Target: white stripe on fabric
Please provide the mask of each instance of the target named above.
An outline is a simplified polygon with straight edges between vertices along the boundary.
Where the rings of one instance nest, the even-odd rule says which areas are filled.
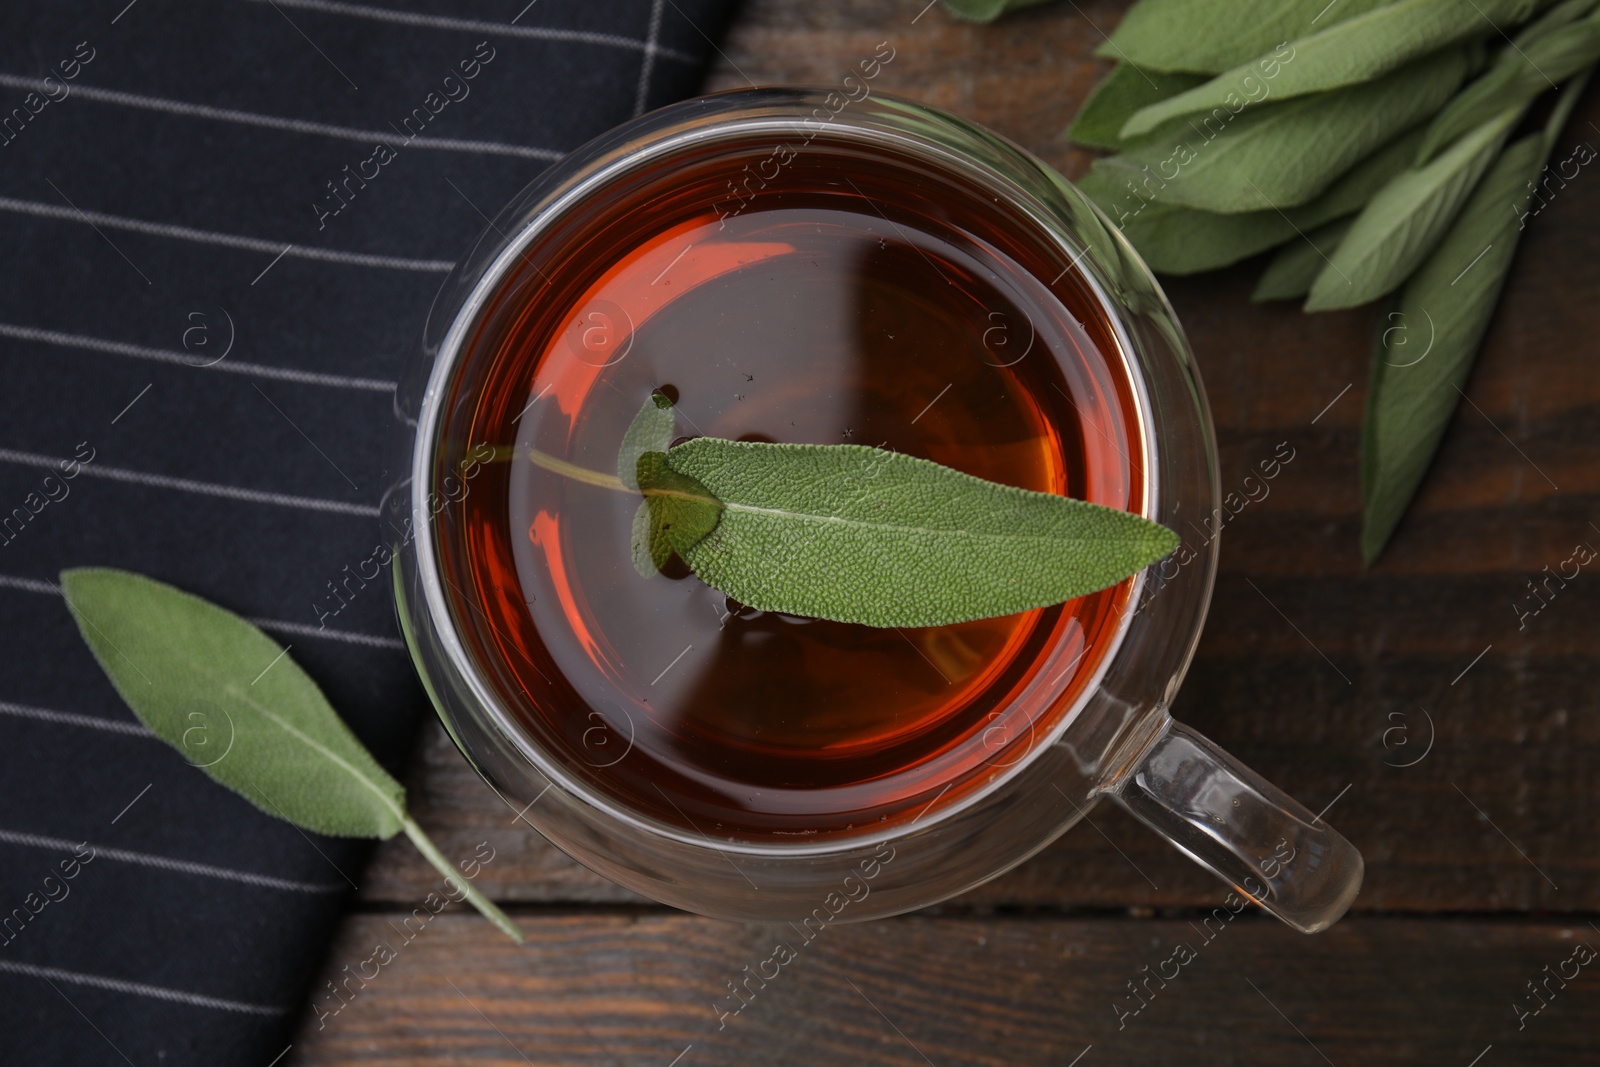
[[[352,631],[315,627],[310,625],[263,618],[250,618],[245,620],[262,629],[270,629],[302,636],[332,640],[369,647],[404,650],[406,646],[400,638],[371,635]],[[10,588],[33,593],[61,597],[63,592],[58,585],[45,581],[0,574],[0,588]]]
[[[279,6],[409,25],[520,38],[593,44],[628,50],[645,51],[648,43],[623,36],[592,31],[512,25],[505,23],[429,15],[326,0],[253,0]],[[657,47],[655,51],[659,54],[685,63],[698,63],[698,57],[674,49]]]
[[[68,725],[154,739],[154,735],[137,722],[110,719],[0,701],[0,714],[64,725]]]
[[[62,593],[59,586],[53,583],[40,580],[11,576],[0,575],[0,587],[14,588],[23,591],[61,597]]]
[[[393,132],[361,129],[311,121],[294,119],[83,85],[71,85],[69,93],[90,100],[120,106],[163,112],[183,116],[367,143],[391,143],[395,141]],[[496,155],[552,161],[562,158],[561,151],[487,141],[438,138],[418,135],[402,139],[406,148]],[[0,73],[0,86],[43,92],[45,80]]]
[[[112,860],[195,876],[206,877],[284,891],[320,894],[341,891],[346,883],[309,883],[129,850],[106,847],[89,843],[0,829],[0,841],[16,845],[76,853],[81,844],[89,848],[95,853],[88,862],[104,857]]]
[[[661,51],[658,40],[663,17],[665,0],[653,0],[641,71],[636,92],[635,116],[641,115],[645,111],[656,57]]]
[[[446,273],[455,265],[451,261],[417,259],[309,248],[291,244],[285,252],[284,243],[143,220],[0,196],[0,210],[21,214],[88,224],[161,237],[330,263],[431,273]]]
[[[120,979],[10,961],[0,960],[0,971],[62,981],[125,993],[146,996],[201,1007],[258,1015],[277,1016],[285,1014],[288,1009],[246,1003]]]
[[[354,515],[375,518],[382,513],[375,506],[299,496],[142,472],[90,463],[80,465],[79,473],[105,479],[247,502],[286,507],[302,510]],[[69,460],[32,453],[0,448],[0,461],[46,469],[57,469]]]
[[[307,385],[385,393],[394,393],[396,382],[378,379],[337,375],[237,361],[197,364],[190,353],[44,329],[0,323],[0,337],[184,366],[197,370],[210,370]]]
[[[248,621],[263,629],[268,629],[299,636],[324,638],[379,648],[402,650],[406,649],[405,641],[396,637],[384,637],[318,627],[307,624],[294,623],[277,620],[252,618]]]

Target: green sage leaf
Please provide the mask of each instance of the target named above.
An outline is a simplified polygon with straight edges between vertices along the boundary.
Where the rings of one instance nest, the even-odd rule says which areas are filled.
[[[1560,134],[1594,72],[1592,67],[1579,74],[1563,85],[1555,103],[1545,121],[1543,136],[1546,155],[1553,149]]]
[[[1040,4],[1047,0],[944,0],[945,7],[953,13],[966,20],[977,22],[990,22],[1007,12]]]
[[[311,680],[278,643],[235,614],[176,588],[127,571],[81,567],[61,572],[61,589],[80,632],[109,679],[140,722],[213,779],[268,814],[312,831],[334,836],[388,839],[402,829],[422,853],[476,908],[520,944],[522,931],[452,866],[405,810],[404,788],[368,753]]]
[[[1204,80],[1200,75],[1145,70],[1129,63],[1121,63],[1095,88],[1083,105],[1065,135],[1073,141],[1084,146],[1115,150],[1123,147],[1120,130],[1130,116],[1145,106],[1189,89]]]
[[[1362,479],[1363,505],[1362,554],[1369,564],[1381,552],[1418,487],[1454,411],[1509,268],[1519,235],[1517,221],[1529,198],[1527,185],[1543,165],[1544,149],[1540,135],[1530,135],[1509,147],[1487,174],[1445,240],[1403,290],[1398,310],[1390,314],[1390,328],[1375,354],[1363,430]]]
[[[1217,269],[1270,248],[1292,237],[1295,229],[1283,213],[1271,211],[1218,214],[1161,201],[1147,202],[1128,190],[1126,183],[1104,167],[1096,166],[1078,180],[1076,186],[1109,216],[1151,269],[1161,274],[1182,275]]]
[[[617,458],[617,476],[627,489],[638,489],[636,470],[639,458],[647,452],[663,452],[670,445],[675,427],[675,419],[672,401],[660,392],[653,392],[636,414],[624,434]]]
[[[1141,0],[1129,9],[1109,39],[1096,50],[1097,54],[1137,64],[1151,70],[1213,74],[1222,73],[1272,50],[1276,46],[1370,11],[1387,0],[1223,0]]]
[[[1574,19],[1594,9],[1596,0],[1570,0],[1551,11],[1500,52],[1493,65],[1447,104],[1433,121],[1416,157],[1419,166],[1433,158],[1441,149],[1508,108],[1526,105],[1557,82],[1563,81],[1600,59],[1600,13],[1574,23]]]
[[[1562,0],[1536,19],[1524,25],[1508,42],[1515,48],[1525,48],[1538,43],[1553,33],[1594,12],[1600,0]]]
[[[1509,146],[1484,176],[1447,235],[1407,283],[1374,356],[1364,418],[1361,463],[1363,508],[1362,555],[1369,565],[1381,553],[1414,496],[1443,437],[1492,316],[1523,229],[1532,186],[1587,79],[1585,74],[1566,85],[1543,133],[1527,136]]]
[[[1214,212],[1230,213],[1288,208],[1314,199],[1357,163],[1440,108],[1466,74],[1467,59],[1463,50],[1448,50],[1366,84],[1289,101],[1253,106],[1175,123],[1168,135],[1141,140],[1138,147],[1095,164],[1149,189],[1155,198]]]
[[[1523,108],[1515,106],[1480,126],[1426,166],[1406,171],[1386,185],[1362,210],[1309,291],[1305,309],[1311,311],[1358,306],[1400,287],[1440,240],[1521,115]]]
[[[650,532],[646,542],[651,560],[658,568],[665,562],[669,549],[687,559],[686,552],[716,528],[722,516],[723,501],[693,476],[675,469],[665,452],[653,451],[640,456],[637,466],[637,482],[644,495],[650,518]],[[636,542],[635,559],[640,555],[637,545],[639,524],[636,512],[634,528]]]
[[[637,507],[632,522],[630,540],[632,562],[637,573],[646,578],[654,577],[665,566],[671,555],[671,547],[664,534],[653,522],[649,502],[643,499]]]
[[[1260,59],[1238,65],[1205,84],[1149,106],[1132,116],[1121,131],[1124,138],[1146,133],[1175,118],[1196,113],[1230,109],[1231,103],[1256,99],[1264,93],[1277,101],[1355,85],[1390,73],[1421,57],[1460,42],[1482,38],[1529,16],[1536,0],[1397,0],[1290,42]]]
[[[673,546],[704,582],[754,608],[876,626],[926,626],[1003,615],[1065,601],[1118,583],[1176,548],[1176,534],[1137,515],[1059,496],[993,483],[922,459],[863,446],[780,444],[700,438],[675,446],[665,456],[673,471],[698,483],[720,502],[720,519],[710,534],[686,546],[676,537]],[[641,463],[640,485],[650,484]]]
[[[1226,214],[1207,212],[1165,201],[1146,202],[1126,180],[1118,181],[1115,173],[1096,166],[1078,182],[1078,187],[1095,201],[1115,222],[1151,268],[1166,274],[1187,274],[1219,268],[1247,258],[1360,209],[1382,186],[1409,166],[1422,135],[1420,127],[1400,136],[1356,165],[1313,201],[1282,211],[1272,209]]]
[[[403,788],[364,749],[310,679],[276,642],[239,616],[168,585],[125,571],[85,568],[62,572],[61,586],[82,635],[117,690],[141,722],[216,781],[238,793],[266,813],[331,836],[389,838],[402,828],[405,812]]]
[[[1305,296],[1355,219],[1347,217],[1315,230],[1287,243],[1273,259],[1263,273],[1250,299],[1255,302],[1295,299]]]

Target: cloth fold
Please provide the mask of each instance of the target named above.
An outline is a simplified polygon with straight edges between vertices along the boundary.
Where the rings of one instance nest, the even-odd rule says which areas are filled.
[[[377,536],[378,499],[391,479],[392,389],[445,272],[494,211],[553,159],[622,120],[695,91],[732,0],[591,0],[452,5],[436,0],[243,0],[202,5],[176,0],[31,0],[0,11],[0,512],[0,1064],[271,1064],[288,1046],[340,911],[359,883],[366,843],[322,838],[261,814],[141,728],[80,642],[55,580],[62,568],[96,564],[140,571],[241,612],[288,646],[376,756],[397,771],[426,703],[399,638],[385,585],[359,574]]]

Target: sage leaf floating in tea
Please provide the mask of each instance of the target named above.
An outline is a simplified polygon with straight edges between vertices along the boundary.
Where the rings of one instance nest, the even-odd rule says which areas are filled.
[[[648,500],[641,500],[635,511],[631,524],[630,537],[631,558],[636,571],[641,577],[650,578],[658,574],[671,558],[672,549],[664,531],[654,522]]]
[[[673,550],[686,560],[689,549],[715,529],[721,517],[725,503],[697,479],[674,468],[666,452],[646,452],[638,460],[637,477],[649,518],[648,550],[651,561],[659,570]],[[635,538],[639,531],[636,512]],[[639,558],[637,544],[633,554]],[[776,567],[781,561],[772,561]]]
[[[660,393],[651,393],[624,433],[617,460],[617,477],[625,488],[638,490],[637,474],[640,457],[649,452],[662,452],[670,445],[675,427],[675,418],[671,399]],[[640,502],[634,516],[630,540],[634,567],[642,577],[654,576],[670,557],[671,547],[657,526],[652,523],[648,500]]]
[[[995,483],[919,458],[865,446],[767,443],[698,438],[640,458],[637,475],[657,533],[702,581],[752,608],[874,626],[933,626],[997,616],[1055,604],[1110,587],[1170,553],[1179,541],[1173,532],[1138,515],[1078,500]]]
[[[363,747],[310,678],[273,639],[242,618],[212,603],[141,575],[115,569],[78,568],[60,574],[63,595],[86,643],[118,692],[142,724],[212,778],[267,814],[330,836],[388,839],[403,830],[450,884],[514,941],[523,942],[521,930],[450,864],[407,813],[403,788]]]
[[[662,452],[669,446],[674,433],[675,419],[672,401],[662,393],[652,393],[631,422],[625,433],[618,453],[617,474],[623,485],[630,489],[638,489],[637,468],[640,457],[648,452]]]
[[[1418,487],[1454,411],[1509,269],[1522,229],[1522,215],[1553,143],[1587,79],[1586,75],[1568,83],[1543,132],[1527,136],[1509,146],[1478,185],[1447,236],[1406,285],[1397,311],[1391,314],[1391,330],[1403,331],[1404,345],[1380,344],[1373,362],[1362,437],[1363,558],[1370,563],[1383,549]]]

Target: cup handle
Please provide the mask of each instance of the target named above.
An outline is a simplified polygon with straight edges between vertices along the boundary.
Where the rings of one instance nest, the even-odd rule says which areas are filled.
[[[1164,724],[1158,726],[1143,753],[1113,789],[1113,796],[1143,823],[1277,918],[1306,934],[1321,931],[1342,917],[1359,890],[1365,869],[1360,853],[1344,838],[1303,807],[1201,735],[1163,714]]]

